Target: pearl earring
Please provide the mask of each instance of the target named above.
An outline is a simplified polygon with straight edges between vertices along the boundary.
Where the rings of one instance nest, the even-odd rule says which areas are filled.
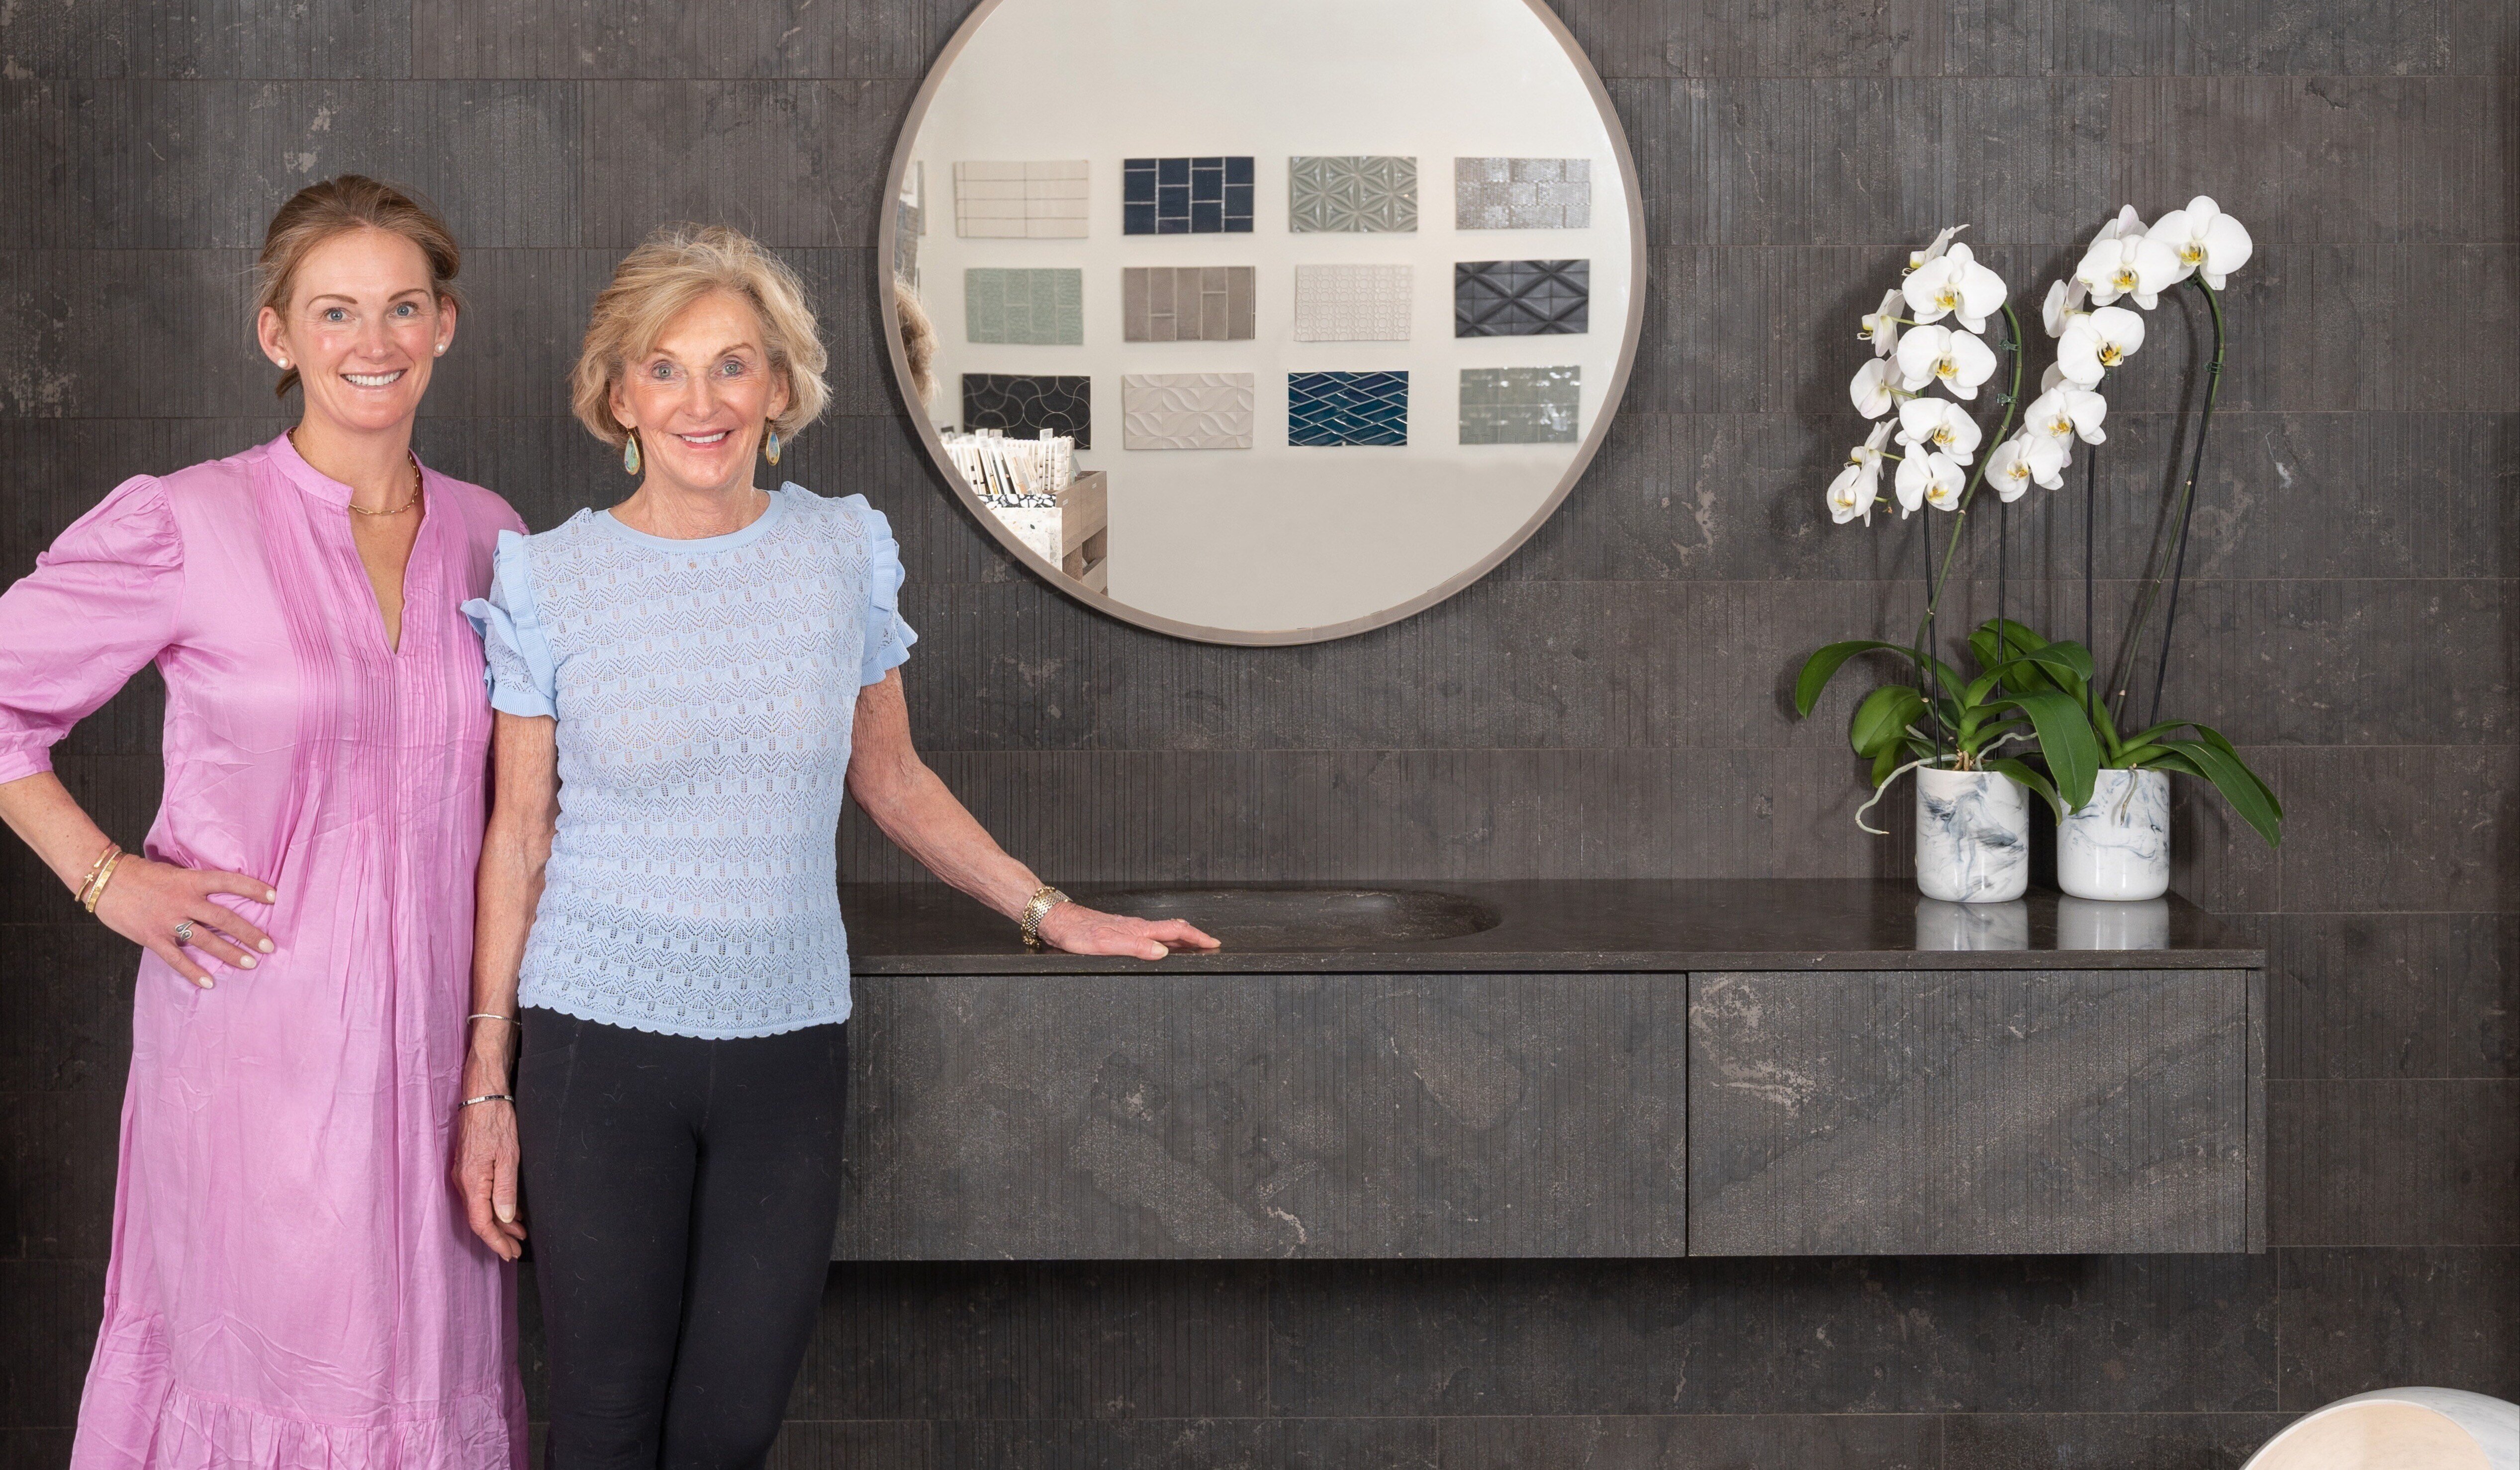
[[[442,356],[446,349],[446,344],[440,343],[435,345],[434,349],[434,354],[438,356]]]
[[[277,360],[277,365],[281,371],[288,371],[291,366],[289,360],[284,357]]]

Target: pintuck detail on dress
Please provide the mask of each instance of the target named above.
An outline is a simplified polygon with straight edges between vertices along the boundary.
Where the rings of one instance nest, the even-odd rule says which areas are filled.
[[[518,1002],[608,1025],[715,1040],[769,1035],[846,1019],[850,1006],[846,936],[837,903],[833,852],[859,690],[905,661],[916,637],[897,613],[904,569],[887,521],[859,495],[830,501],[789,483],[752,524],[727,536],[681,541],[643,535],[607,512],[586,511],[543,535],[502,540],[492,594],[464,607],[483,641],[494,707],[516,714],[555,714],[562,813],[520,972]]]
[[[195,952],[219,984],[201,992],[153,955],[139,955],[105,1310],[71,1452],[72,1470],[522,1470],[526,1438],[512,1331],[514,1273],[470,1232],[447,1181],[469,1001],[472,919],[490,719],[482,698],[481,652],[457,604],[487,587],[495,533],[522,526],[489,491],[424,470],[425,515],[405,570],[401,645],[390,646],[349,526],[348,488],[309,468],[284,437],[239,456],[123,484],[62,535],[31,574],[0,594],[0,780],[46,771],[53,743],[152,662],[165,681],[165,798],[140,851],[160,862],[250,874],[277,886],[277,905],[219,898],[272,936],[277,949],[247,972]]]

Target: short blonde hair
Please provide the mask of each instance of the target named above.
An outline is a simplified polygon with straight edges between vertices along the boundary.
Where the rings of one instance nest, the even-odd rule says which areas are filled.
[[[829,357],[801,281],[790,268],[741,232],[722,226],[668,225],[659,229],[619,263],[609,284],[597,297],[572,379],[573,413],[592,434],[617,448],[630,437],[611,412],[612,389],[631,359],[650,350],[677,315],[711,292],[726,291],[748,302],[760,323],[771,367],[786,379],[790,395],[788,410],[771,422],[783,438],[790,438],[822,414],[830,396],[824,374]]]

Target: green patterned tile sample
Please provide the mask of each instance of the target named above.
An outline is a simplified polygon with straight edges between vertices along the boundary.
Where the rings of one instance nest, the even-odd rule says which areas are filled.
[[[1576,441],[1580,420],[1580,367],[1521,367],[1462,370],[1460,387],[1461,444],[1565,443]]]
[[[966,270],[966,323],[968,342],[1042,345],[1077,345],[1083,342],[1082,271],[1075,269],[1026,268],[972,268]]]

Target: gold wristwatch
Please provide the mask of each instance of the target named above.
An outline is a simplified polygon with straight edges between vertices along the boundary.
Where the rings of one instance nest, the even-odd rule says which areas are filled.
[[[1062,903],[1070,902],[1068,896],[1055,887],[1044,884],[1031,895],[1020,919],[1021,938],[1027,950],[1038,953],[1046,949],[1039,935],[1039,924],[1052,909]]]

